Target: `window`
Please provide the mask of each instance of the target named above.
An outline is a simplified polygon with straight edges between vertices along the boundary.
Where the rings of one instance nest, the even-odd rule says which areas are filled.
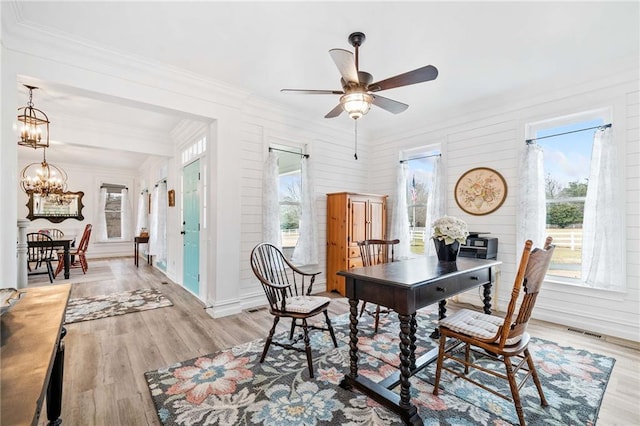
[[[101,187],[106,190],[106,199],[104,209],[106,223],[107,239],[118,239],[123,237],[122,233],[123,205],[122,191],[126,187],[121,185],[111,185],[105,184]]]
[[[405,163],[408,165],[407,182],[407,202],[410,231],[410,249],[413,254],[424,254],[425,246],[425,240],[429,240],[430,224],[426,223],[428,200],[429,195],[433,183],[434,173],[434,158],[441,156],[439,150],[424,148],[417,152],[415,150],[410,153],[405,153],[406,157]]]
[[[605,124],[605,117],[582,116],[561,120],[556,120],[539,124],[533,134],[543,153],[544,180],[546,209],[546,234],[552,236],[556,248],[549,269],[548,276],[567,282],[579,284],[584,280],[582,273],[582,244],[584,209],[588,185],[595,128]]]
[[[300,233],[301,199],[301,160],[303,152],[301,148],[288,146],[272,145],[272,148],[278,149],[278,194],[280,218],[280,226],[282,246],[285,255],[290,258],[297,243]]]
[[[206,152],[207,144],[207,140],[205,136],[204,136],[198,140],[188,147],[182,151],[181,159],[183,165],[187,164],[196,158],[202,155]]]

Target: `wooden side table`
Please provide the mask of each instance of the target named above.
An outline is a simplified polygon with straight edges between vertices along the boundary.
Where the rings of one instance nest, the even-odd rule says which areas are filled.
[[[1,318],[2,334],[2,343],[0,350],[2,365],[0,372],[0,386],[2,390],[0,401],[0,425],[36,425],[46,396],[48,425],[58,425],[62,422],[60,418],[62,397],[64,354],[64,344],[62,340],[67,331],[63,325],[71,284],[27,288],[22,298],[10,311],[3,314]]]
[[[138,236],[134,238],[134,251],[135,253],[134,258],[135,266],[138,267],[139,263],[139,245],[142,244],[148,244],[149,240],[149,237],[142,237]],[[151,262],[151,258],[149,254],[147,256],[147,263],[150,264]]]

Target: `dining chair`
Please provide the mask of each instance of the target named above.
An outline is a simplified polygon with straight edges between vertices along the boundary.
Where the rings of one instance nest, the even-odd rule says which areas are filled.
[[[271,344],[305,353],[310,377],[314,377],[312,358],[309,335],[309,329],[329,331],[333,344],[337,347],[336,337],[328,313],[328,308],[331,299],[323,296],[315,296],[311,294],[314,281],[319,272],[305,272],[292,264],[276,246],[266,243],[261,243],[253,248],[250,257],[252,270],[260,282],[268,300],[270,313],[275,317],[268,336],[260,360],[261,364],[264,360]],[[274,341],[273,337],[278,323],[281,318],[291,318],[292,322],[289,334],[289,343]],[[323,313],[327,327],[308,324],[307,319]],[[294,338],[295,327],[302,327],[303,335]],[[301,338],[304,342],[304,349],[294,346]]]
[[[47,273],[52,284],[55,276],[51,262],[55,260],[53,252],[54,252],[54,244],[52,238],[46,234],[37,232],[27,233],[27,265],[30,275],[42,274]],[[36,263],[35,270],[43,263],[47,266],[47,272],[31,272],[30,263]],[[37,245],[31,243],[36,243]]]
[[[519,390],[531,376],[540,397],[542,407],[548,405],[528,346],[531,337],[526,331],[529,320],[555,248],[551,236],[547,238],[543,249],[536,248],[532,250],[532,240],[526,241],[513,287],[509,304],[504,318],[467,309],[463,309],[439,321],[440,340],[433,394],[438,395],[442,369],[500,397],[510,401],[514,404],[520,425],[525,426],[525,420]],[[481,374],[472,377],[468,374],[471,367],[495,377],[508,381],[510,392],[510,396],[492,387],[481,379],[488,376]],[[518,373],[522,373],[525,377],[518,377]],[[478,363],[485,360],[483,366]],[[492,363],[485,362],[492,359]]]
[[[400,243],[399,239],[390,240],[372,239],[356,242],[359,248],[363,266],[371,266],[395,261],[395,246]],[[392,312],[391,310],[377,305],[375,311],[370,311],[366,309],[366,302],[363,302],[360,313],[360,318],[365,312],[374,317],[374,334],[378,332],[380,314],[388,314]]]
[[[92,224],[87,224],[84,230],[78,247],[69,252],[70,255],[76,259],[69,265],[72,268],[81,268],[84,275],[88,269],[88,263],[86,257],[92,228]],[[64,250],[58,250],[58,264],[54,276],[57,276],[61,272],[64,267]]]
[[[52,239],[60,238],[64,237],[64,232],[58,229],[52,228],[51,228],[47,230],[49,235],[53,238]]]

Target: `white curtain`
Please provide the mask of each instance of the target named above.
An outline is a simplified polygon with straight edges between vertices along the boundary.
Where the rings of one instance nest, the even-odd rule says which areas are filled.
[[[107,188],[100,188],[100,194],[98,204],[98,220],[95,228],[96,236],[96,241],[104,242],[108,240],[107,228],[105,208],[106,208],[107,194]]]
[[[431,189],[428,194],[427,206],[425,222],[425,232],[424,237],[425,251],[425,255],[430,256],[436,255],[434,245],[431,240],[432,230],[432,223],[436,220],[445,215],[445,201],[444,178],[441,155],[433,157],[433,172]]]
[[[280,249],[282,248],[281,239],[279,205],[278,178],[279,173],[278,166],[278,157],[277,152],[269,151],[267,160],[266,160],[263,172],[263,204],[262,208],[263,224],[263,242],[271,243]]]
[[[157,257],[155,261],[162,262],[166,260],[166,230],[168,202],[167,195],[167,186],[166,182],[161,182],[155,186],[152,195],[152,200],[149,243],[149,254]]]
[[[606,289],[621,290],[625,288],[626,275],[625,271],[626,255],[625,245],[624,222],[621,209],[619,169],[623,166],[618,161],[611,127],[595,131],[587,193],[584,209],[582,252],[582,278],[587,286]]]
[[[546,221],[546,203],[544,173],[543,156],[543,152],[541,147],[534,143],[526,144],[522,158],[520,170],[522,170],[520,182],[518,206],[518,217],[516,258],[518,263],[523,246],[526,240],[531,239],[535,247],[541,247],[544,243],[545,239]]]
[[[146,228],[148,232],[149,225],[148,222],[148,213],[149,209],[148,200],[148,192],[145,190],[140,193],[138,201],[137,215],[136,228],[136,232],[138,236],[142,229]]]
[[[407,185],[408,165],[405,163],[400,163],[397,169],[395,193],[395,199],[391,224],[390,239],[399,239],[400,241],[396,253],[398,259],[407,259],[410,255],[410,227],[408,215],[407,194]]]
[[[302,157],[301,162],[301,213],[299,229],[299,237],[295,248],[292,255],[292,262],[299,265],[318,264],[317,218],[315,212],[315,194],[309,158]]]
[[[131,201],[129,196],[129,192],[127,188],[123,188],[121,191],[121,236],[122,240],[128,241],[132,240],[132,214]]]

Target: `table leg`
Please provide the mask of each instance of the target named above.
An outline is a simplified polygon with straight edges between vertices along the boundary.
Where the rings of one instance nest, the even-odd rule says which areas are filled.
[[[357,335],[358,331],[357,327],[358,323],[358,299],[349,299],[350,311],[350,333],[349,346],[350,370],[346,377],[341,381],[340,386],[346,389],[351,389],[353,381],[358,377],[358,349],[357,344],[358,340]]]
[[[485,314],[491,315],[491,293],[492,283],[490,282],[488,283],[483,285],[484,290],[483,291],[483,309]]]
[[[65,245],[64,248],[64,275],[65,279],[69,279],[70,277],[70,267],[71,261],[70,250],[69,245]]]
[[[64,357],[65,349],[63,339],[67,333],[66,329],[62,327],[59,344],[56,353],[47,390],[47,417],[49,421],[46,425],[51,426],[56,426],[62,424],[62,419],[60,419],[62,399],[63,381]]]
[[[412,338],[416,339],[414,333],[412,337],[411,315],[402,314],[398,314],[400,325],[400,335],[399,333],[400,343],[399,345],[400,349],[400,402],[399,404],[402,409],[407,410],[411,409],[410,394],[410,388],[411,364],[410,359]]]
[[[415,334],[417,330],[417,326],[416,313],[411,314],[410,329],[410,366],[411,370],[415,370],[416,366],[416,358],[415,354],[416,348],[416,342],[417,338],[416,338]]]
[[[442,319],[446,317],[446,299],[442,299],[444,300],[440,300],[438,305],[439,311],[439,319]],[[440,334],[439,329],[437,326],[434,331],[431,333],[430,337],[434,339],[438,339],[440,338]]]
[[[136,267],[138,267],[138,263],[139,249],[138,250],[139,244],[136,242],[134,242],[134,262]]]

